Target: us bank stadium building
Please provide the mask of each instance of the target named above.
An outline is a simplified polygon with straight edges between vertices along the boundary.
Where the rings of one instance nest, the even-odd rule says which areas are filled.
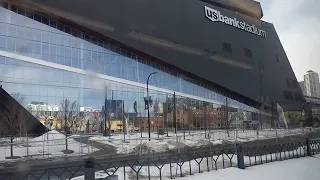
[[[40,120],[50,115],[59,120],[59,111],[63,111],[61,104],[66,100],[77,103],[79,112],[74,115],[75,121],[84,117],[83,112],[95,112],[95,121],[100,122],[106,119],[110,121],[121,121],[125,118],[134,126],[143,131],[147,131],[147,106],[149,101],[150,117],[153,132],[163,128],[193,129],[224,128],[239,126],[248,128],[277,126],[279,106],[282,111],[300,111],[305,100],[273,24],[261,20],[263,13],[260,3],[252,0],[160,0],[107,0],[54,0],[50,1],[40,0],[0,0],[0,80],[3,89],[10,94],[17,94],[23,97],[24,101],[22,105]],[[109,109],[107,116],[103,115],[104,109]],[[89,122],[97,127],[99,123]],[[43,108],[33,108],[39,105]]]

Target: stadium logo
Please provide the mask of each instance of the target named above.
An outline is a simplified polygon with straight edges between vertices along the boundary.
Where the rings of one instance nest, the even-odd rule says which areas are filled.
[[[263,30],[259,29],[254,25],[250,25],[243,21],[239,21],[235,18],[231,18],[227,16],[221,14],[220,11],[205,6],[205,14],[207,18],[214,22],[221,22],[226,24],[251,33],[265,38],[266,36],[266,32]]]

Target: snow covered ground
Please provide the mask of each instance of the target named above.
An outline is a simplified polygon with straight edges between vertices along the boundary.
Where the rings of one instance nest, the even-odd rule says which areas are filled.
[[[68,149],[74,151],[73,153],[69,154],[64,154],[62,151],[66,149],[65,142],[65,135],[60,133],[54,130],[37,137],[33,138],[25,138],[21,141],[14,144],[13,149],[13,156],[18,156],[21,158],[15,159],[7,159],[5,158],[11,156],[10,151],[11,151],[10,144],[3,144],[0,148],[0,162],[5,161],[15,161],[24,159],[29,158],[35,159],[48,158],[60,156],[68,156],[83,155],[98,150],[94,148],[85,144],[80,143],[76,141],[71,138],[68,138]]]
[[[319,169],[320,165],[320,155],[318,155],[314,157],[309,157],[289,160],[277,162],[261,165],[251,167],[243,170],[236,168],[229,168],[221,170],[202,173],[191,176],[176,179],[180,180],[240,180],[271,180],[269,179],[276,180],[282,180],[286,179],[291,180],[320,180],[320,173]]]
[[[159,135],[151,132],[151,142],[148,141],[148,133],[134,133],[126,135],[120,134],[116,134],[111,137],[95,136],[91,137],[90,140],[106,144],[113,146],[117,149],[117,154],[127,154],[132,153],[139,154],[157,152],[164,152],[170,150],[178,150],[185,147],[198,147],[206,145],[214,145],[221,144],[225,142],[230,142],[239,141],[244,142],[251,141],[259,139],[268,139],[277,137],[281,137],[298,134],[304,134],[311,129],[302,129],[279,129],[261,130],[257,135],[257,131],[253,130],[247,130],[243,131],[241,130],[235,131],[235,130],[227,132],[226,130],[211,130],[206,133],[203,131],[192,131],[180,132],[176,134],[169,134],[169,138],[167,135]]]

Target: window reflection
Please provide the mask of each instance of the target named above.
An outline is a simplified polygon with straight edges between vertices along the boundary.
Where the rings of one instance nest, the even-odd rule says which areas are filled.
[[[199,97],[206,99],[211,102],[213,100],[222,104],[226,101],[224,96],[214,91],[214,88],[210,88],[199,82],[195,85],[196,80],[180,74],[167,68],[145,59],[113,45],[107,42],[105,42],[55,21],[27,11],[24,13],[26,17],[16,14],[1,7],[0,15],[7,18],[0,19],[0,50],[4,50],[67,66],[91,71],[136,82],[145,83],[149,74],[156,71],[158,74],[150,78],[150,85]],[[87,76],[55,69],[51,69],[38,65],[33,65],[19,64],[19,60],[8,60],[0,57],[0,67],[0,71],[6,79],[4,87],[11,92],[19,90],[18,86],[23,86],[23,92],[29,102],[34,101],[43,101],[49,105],[55,105],[59,106],[63,99],[67,98],[78,101],[81,106],[90,106],[91,108],[101,110],[106,95],[107,95],[109,100],[120,100],[124,105],[123,113],[130,113],[134,112],[133,103],[137,101],[137,110],[136,117],[145,117],[146,113],[144,109],[144,105],[145,89],[138,87],[117,83],[107,80],[96,80]],[[193,128],[201,128],[206,118],[205,111],[209,111],[208,107],[214,107],[213,103],[203,106],[204,102],[194,99],[179,97],[179,103],[183,104],[179,110],[179,123],[185,124]],[[152,112],[152,116],[157,116],[157,127],[164,126],[165,122],[170,119],[172,127],[173,115],[170,108],[172,98],[172,94],[168,94],[163,92],[151,91],[151,95],[155,102],[162,103],[163,108],[161,112]],[[230,99],[229,104],[248,110],[254,110],[254,109],[239,102]],[[215,108],[217,125],[222,126],[220,109]],[[25,84],[30,81],[34,85]],[[5,23],[5,19],[10,22],[11,24]],[[24,83],[18,79],[25,79]],[[189,114],[184,118],[182,114]],[[104,93],[107,86],[107,94]],[[222,109],[221,105],[216,106]],[[196,124],[193,119],[197,120]]]

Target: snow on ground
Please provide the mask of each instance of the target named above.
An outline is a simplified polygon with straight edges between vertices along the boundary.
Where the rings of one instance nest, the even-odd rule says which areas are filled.
[[[304,171],[299,169],[300,165],[304,170],[308,165],[312,166],[313,170],[317,171],[317,175],[320,176],[319,168],[320,164],[320,155],[313,157],[304,157],[297,159],[273,162],[261,165],[250,167],[245,170],[241,170],[235,167],[237,166],[237,159],[236,155],[226,155],[222,156],[214,156],[211,158],[198,159],[185,162],[179,165],[176,163],[171,163],[171,170],[169,164],[165,164],[161,169],[161,173],[162,179],[172,179],[170,178],[185,180],[198,179],[207,180],[203,178],[214,179],[232,180],[236,179],[244,173],[246,178],[242,179],[248,180],[248,175],[251,179],[259,179],[263,178],[276,180],[285,179],[296,180],[306,179],[310,176],[304,176]],[[107,170],[109,174],[113,174],[117,175],[119,180],[124,180],[137,179],[137,174],[141,180],[147,180],[150,173],[150,179],[159,179],[160,173],[159,167],[162,165],[161,163],[157,166],[149,166],[149,171],[147,166],[140,167],[140,166],[129,167],[111,168]],[[109,175],[102,170],[95,173],[96,178],[105,178]],[[299,173],[297,178],[291,179],[286,177],[286,173],[290,174],[292,170],[295,173]],[[280,159],[280,153],[266,156],[270,160],[271,155],[275,160],[275,156]],[[72,178],[72,180],[84,180],[83,176]],[[282,159],[284,156],[288,157],[291,152],[282,153]],[[266,155],[261,157],[257,157],[257,161],[260,161],[260,158],[265,161]],[[245,157],[245,163],[249,165],[249,157]],[[278,178],[270,178],[269,174],[271,174]],[[252,164],[255,158],[251,157]],[[254,177],[250,177],[251,173],[255,175]],[[289,168],[294,168],[291,170],[287,170]],[[232,173],[230,177],[228,173]],[[198,174],[200,172],[204,174]],[[307,171],[311,173],[312,171]],[[180,178],[181,176],[185,178]]]
[[[5,158],[11,156],[10,151],[10,144],[0,147],[0,161],[14,161],[23,159],[28,158],[36,159],[41,158],[47,158],[61,156],[69,156],[82,155],[90,153],[97,150],[97,149],[87,145],[78,142],[72,139],[67,138],[68,145],[68,149],[74,151],[73,153],[69,154],[64,154],[62,151],[66,149],[65,142],[65,135],[60,133],[57,131],[53,130],[38,137],[26,139],[22,142],[14,144],[13,149],[13,156],[20,156],[20,158],[13,160],[9,160]]]
[[[319,172],[320,162],[320,155],[313,157],[309,157],[284,161],[277,162],[261,165],[251,167],[243,170],[236,168],[229,168],[221,170],[203,173],[177,179],[182,180],[213,180],[211,179],[220,180],[258,180],[256,179],[263,180],[282,180],[286,179],[291,180],[301,180],[305,179],[312,180],[318,180],[320,176],[320,170]]]
[[[260,130],[258,134],[256,130],[237,130],[239,131],[234,130],[230,131],[222,130],[211,130],[206,132],[204,131],[190,131],[180,132],[176,134],[171,133],[169,136],[165,135],[159,135],[151,132],[151,137],[152,141],[159,144],[160,142],[162,147],[167,146],[170,148],[160,148],[149,151],[143,151],[143,149],[149,149],[148,146],[152,147],[152,144],[148,143],[148,133],[134,133],[125,135],[121,134],[115,134],[111,137],[95,136],[91,137],[90,140],[96,141],[101,143],[110,145],[116,147],[118,154],[125,154],[134,153],[139,154],[149,152],[162,152],[170,150],[176,150],[186,147],[199,147],[207,145],[214,145],[221,144],[225,142],[236,142],[234,141],[242,142],[253,141],[259,139],[268,139],[277,137],[281,137],[298,134],[303,134],[311,130],[302,129],[278,129]],[[139,149],[138,147],[144,147]]]

